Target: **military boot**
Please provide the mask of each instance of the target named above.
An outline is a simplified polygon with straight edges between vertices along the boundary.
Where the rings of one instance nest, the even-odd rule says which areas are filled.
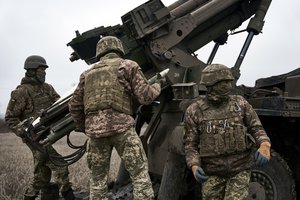
[[[51,182],[46,186],[48,187],[42,188],[41,193],[41,200],[58,200],[59,198],[59,188],[57,184],[52,182]]]
[[[36,198],[36,196],[24,196],[24,200],[35,200]]]
[[[62,195],[65,200],[76,200],[75,195],[74,197],[73,189],[71,188],[66,191],[62,192]]]

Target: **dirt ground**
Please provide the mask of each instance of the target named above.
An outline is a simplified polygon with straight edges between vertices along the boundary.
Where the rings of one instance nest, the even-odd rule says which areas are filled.
[[[33,167],[33,161],[31,152],[27,146],[14,134],[9,132],[7,133],[0,133],[0,199],[3,200],[17,200],[22,199],[26,186],[32,175]],[[86,163],[86,155],[83,155],[81,159],[75,163],[69,166],[70,175],[70,179],[73,184],[73,189],[78,193],[86,193],[89,189],[89,170]],[[109,177],[109,181],[115,180],[119,168],[120,158],[114,150],[113,152]],[[67,146],[66,138],[63,138],[53,145],[58,152],[63,155],[68,155],[75,151]],[[82,145],[87,138],[84,134],[73,132],[70,137],[71,141],[74,145]]]

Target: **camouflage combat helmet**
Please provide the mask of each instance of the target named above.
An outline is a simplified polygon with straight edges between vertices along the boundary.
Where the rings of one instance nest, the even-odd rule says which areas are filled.
[[[234,78],[230,69],[224,65],[220,64],[211,64],[207,66],[206,66],[202,72],[201,77],[200,84],[202,84],[206,86],[211,86],[220,81],[227,80],[234,80]]]
[[[124,55],[124,51],[123,46],[121,40],[120,41],[117,37],[111,36],[105,36],[98,41],[96,49],[96,57],[98,58],[102,56],[111,51],[116,51],[120,53],[121,53],[122,57]]]
[[[36,69],[41,66],[48,68],[48,66],[45,59],[42,57],[37,55],[33,55],[28,57],[27,58],[25,61],[24,65],[24,69],[28,70],[29,69]]]

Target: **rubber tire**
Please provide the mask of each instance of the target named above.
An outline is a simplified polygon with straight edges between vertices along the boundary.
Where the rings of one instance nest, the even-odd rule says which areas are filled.
[[[296,200],[295,183],[293,179],[292,173],[286,162],[285,163],[284,159],[277,153],[273,151],[271,153],[271,158],[269,163],[263,167],[255,167],[252,172],[250,182],[249,193],[248,200],[253,200],[251,199],[260,200]]]

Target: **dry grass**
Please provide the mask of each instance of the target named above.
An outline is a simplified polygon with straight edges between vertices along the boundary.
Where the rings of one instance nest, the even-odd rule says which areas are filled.
[[[0,134],[0,181],[0,200],[17,200],[22,199],[25,190],[28,182],[32,176],[33,166],[33,161],[31,152],[27,146],[23,144],[22,140],[16,136],[12,133],[7,133],[3,134]],[[89,187],[89,170],[86,163],[86,156],[84,155],[80,160],[73,164],[69,166],[70,175],[70,179],[73,184],[73,188],[78,192],[87,192]],[[63,155],[67,155],[75,151],[69,148],[64,137],[60,140],[54,144],[54,148]],[[113,152],[110,176],[110,180],[115,179],[118,167],[119,159],[115,152]],[[71,141],[76,145],[82,145],[87,138],[85,135],[78,133],[71,133]]]

